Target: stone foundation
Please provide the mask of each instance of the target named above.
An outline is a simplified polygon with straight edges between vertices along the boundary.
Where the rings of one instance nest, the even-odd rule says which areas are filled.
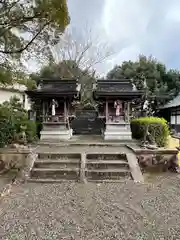
[[[43,123],[43,129],[40,134],[41,136],[40,140],[43,141],[49,141],[50,143],[51,139],[53,141],[63,141],[71,139],[72,135],[72,129],[67,129],[66,124],[62,122],[63,123],[57,122],[46,122],[48,123]]]
[[[104,134],[104,139],[107,140],[132,140],[130,125],[130,124],[127,123],[123,121],[119,121],[121,122],[107,122],[106,124],[106,128]]]

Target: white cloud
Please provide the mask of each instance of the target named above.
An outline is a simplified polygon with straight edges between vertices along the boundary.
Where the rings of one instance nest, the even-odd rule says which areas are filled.
[[[166,0],[160,1],[154,0],[148,1],[150,0],[106,0],[102,17],[102,23],[108,37],[108,41],[113,45],[116,46],[116,53],[111,60],[106,62],[106,69],[112,68],[111,64],[120,64],[124,60],[133,60],[137,58],[139,54],[153,55],[161,61],[167,63],[169,67],[175,67],[179,64],[174,64],[175,60],[172,63],[172,58],[176,60],[180,65],[180,49],[179,45],[180,39],[180,1],[176,0],[170,1]]]

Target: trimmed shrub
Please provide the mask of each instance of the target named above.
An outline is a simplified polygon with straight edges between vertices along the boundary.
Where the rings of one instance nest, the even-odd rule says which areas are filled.
[[[168,137],[170,133],[168,125],[166,120],[162,118],[154,117],[142,117],[140,118],[134,119],[131,121],[131,125],[132,137],[136,139],[143,139],[147,128],[147,126],[149,126],[148,129],[149,133],[151,134],[154,139],[156,143],[159,147],[163,147],[166,146],[168,139]]]

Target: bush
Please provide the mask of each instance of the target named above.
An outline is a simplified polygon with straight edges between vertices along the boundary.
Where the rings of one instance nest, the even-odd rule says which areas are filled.
[[[36,122],[28,120],[27,120],[23,122],[22,121],[22,126],[26,127],[25,128],[26,137],[28,142],[32,142],[36,140],[37,138]]]
[[[27,142],[31,142],[36,139],[36,123],[28,120],[28,115],[27,111],[23,108],[21,104],[17,98],[13,98],[8,102],[4,102],[4,103],[0,105],[0,147],[2,147],[7,144],[11,143],[14,141],[18,140],[18,139],[21,135],[22,131],[26,132]]]
[[[170,134],[169,128],[166,120],[162,118],[154,117],[143,117],[135,119],[134,118],[131,122],[131,125],[132,137],[136,139],[143,139],[146,131],[147,125],[149,125],[148,131],[153,137],[156,143],[159,147],[164,147],[167,143],[169,134]]]
[[[9,121],[1,119],[0,120],[0,147],[4,147],[6,144],[11,143],[12,139],[13,140],[15,132],[14,126],[11,120],[7,120]]]

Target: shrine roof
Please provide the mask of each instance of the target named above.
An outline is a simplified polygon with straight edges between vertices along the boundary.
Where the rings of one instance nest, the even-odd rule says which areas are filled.
[[[33,90],[26,91],[27,94],[31,97],[36,97],[40,96],[49,97],[53,96],[60,97],[72,96],[78,94],[80,90],[80,86],[77,81],[78,80],[65,80],[57,79],[51,78],[53,79],[40,79],[37,89]]]
[[[95,85],[94,95],[96,98],[107,97],[112,98],[110,97],[115,98],[120,97],[118,98],[132,99],[138,97],[139,97],[142,95],[142,91],[138,91],[135,86],[136,85],[133,85],[131,81],[126,79],[125,80],[121,79],[123,80],[97,80],[96,87]]]

